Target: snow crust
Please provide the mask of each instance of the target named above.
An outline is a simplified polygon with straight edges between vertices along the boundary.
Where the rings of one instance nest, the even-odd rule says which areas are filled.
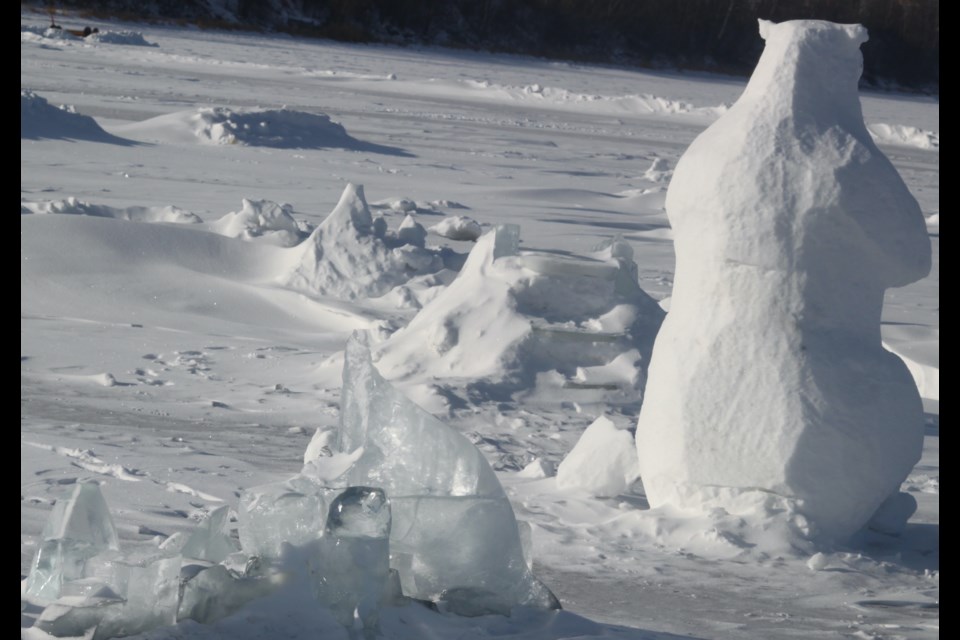
[[[929,242],[920,208],[889,161],[876,147],[865,128],[856,91],[862,64],[858,45],[867,39],[863,27],[811,21],[760,24],[766,49],[741,99],[718,121],[697,138],[677,164],[665,203],[675,235],[677,269],[670,310],[656,344],[636,437],[642,477],[651,505],[721,503],[742,492],[764,491],[796,501],[797,510],[809,519],[808,536],[843,540],[861,528],[885,499],[896,491],[920,456],[923,438],[923,415],[919,396],[904,363],[881,347],[879,327],[884,291],[923,278],[930,270]]]

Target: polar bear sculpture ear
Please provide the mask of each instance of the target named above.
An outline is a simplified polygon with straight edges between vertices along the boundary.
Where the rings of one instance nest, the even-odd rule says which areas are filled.
[[[848,25],[843,25],[843,27],[850,39],[858,46],[868,41],[869,37],[867,29],[859,24],[850,24]]]
[[[758,19],[759,31],[760,36],[766,41],[772,29],[775,25],[775,23],[771,21],[763,19]]]

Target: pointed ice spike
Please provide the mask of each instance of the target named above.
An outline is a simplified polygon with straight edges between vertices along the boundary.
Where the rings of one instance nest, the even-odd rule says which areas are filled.
[[[63,582],[84,577],[83,569],[87,559],[103,551],[119,549],[117,532],[98,484],[91,482],[81,482],[76,485],[69,499],[58,501],[50,515],[44,528],[40,545],[29,575],[26,590],[32,596],[55,600],[60,594]]]
[[[345,492],[331,510],[324,544],[350,544],[371,538],[351,538],[333,532],[371,531],[389,525],[390,544],[402,584],[411,588],[410,596],[427,599],[453,589],[482,589],[498,594],[504,611],[517,604],[546,608],[559,608],[558,600],[528,570],[513,510],[495,474],[479,450],[462,435],[416,405],[384,379],[373,365],[363,335],[354,333],[346,348],[338,446],[344,452],[361,452],[343,479],[356,487]],[[389,508],[392,520],[374,517],[382,512],[379,498],[363,485],[379,487],[390,497]]]
[[[503,490],[488,463],[467,438],[449,427],[411,401],[382,377],[373,365],[363,334],[355,333],[346,348],[338,446],[345,454],[363,445],[364,453],[347,474],[349,484],[381,487],[389,496],[436,495],[458,496],[463,495],[504,496]]]

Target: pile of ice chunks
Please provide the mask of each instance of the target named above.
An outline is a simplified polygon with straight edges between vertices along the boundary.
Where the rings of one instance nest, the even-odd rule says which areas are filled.
[[[79,482],[68,500],[58,501],[43,531],[42,540],[24,587],[27,596],[47,604],[35,626],[54,636],[91,635],[95,639],[129,635],[187,619],[208,624],[231,614],[252,600],[282,588],[306,589],[347,628],[368,638],[377,634],[380,608],[416,601],[459,615],[509,614],[514,605],[556,610],[560,605],[551,592],[532,575],[521,531],[502,487],[480,452],[467,439],[412,403],[379,375],[362,340],[356,335],[347,346],[338,450],[323,470],[323,461],[314,461],[289,480],[243,490],[237,510],[239,546],[231,533],[229,506],[216,509],[187,536],[177,534],[146,550],[122,553],[108,508],[97,483]]]

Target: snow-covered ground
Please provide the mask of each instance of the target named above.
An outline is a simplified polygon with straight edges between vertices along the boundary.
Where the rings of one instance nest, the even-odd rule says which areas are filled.
[[[474,228],[448,218],[467,215],[482,226],[518,223],[527,267],[557,274],[609,273],[594,248],[618,234],[632,247],[639,285],[658,301],[670,297],[674,265],[671,232],[662,208],[671,168],[692,139],[730,105],[745,87],[744,79],[646,72],[451,51],[343,45],[281,37],[98,23],[102,33],[144,32],[87,42],[22,29],[21,89],[36,92],[21,99],[21,575],[27,573],[45,517],[78,479],[99,478],[124,545],[136,548],[183,530],[220,505],[236,506],[239,490],[295,474],[314,431],[337,424],[343,346],[352,330],[368,328],[384,341],[444,292],[473,241]],[[848,546],[816,551],[730,513],[704,516],[648,508],[642,492],[601,499],[558,485],[552,473],[589,424],[604,414],[619,428],[634,427],[639,407],[613,366],[536,373],[535,383],[521,391],[440,378],[401,380],[409,394],[468,436],[485,453],[533,536],[534,571],[562,600],[566,613],[461,619],[405,608],[383,614],[382,628],[388,637],[456,637],[925,638],[939,637],[939,101],[913,96],[862,95],[866,123],[922,206],[933,250],[934,272],[918,283],[888,292],[884,309],[883,342],[906,361],[921,390],[927,415],[923,457],[904,485],[920,506],[900,538],[866,533]],[[308,235],[333,210],[348,182],[363,184],[371,209],[387,222],[384,265],[399,257],[418,268],[380,299],[311,292],[302,279],[291,280]],[[574,294],[550,289],[540,334],[560,339],[611,319],[581,314]],[[250,609],[246,620],[154,632],[153,637],[262,637],[271,630],[268,604]],[[396,248],[409,215],[429,232],[424,250]],[[295,624],[283,630],[290,637],[315,637]],[[23,626],[37,613],[31,605],[20,613]],[[23,14],[23,26],[43,23],[36,15]]]

